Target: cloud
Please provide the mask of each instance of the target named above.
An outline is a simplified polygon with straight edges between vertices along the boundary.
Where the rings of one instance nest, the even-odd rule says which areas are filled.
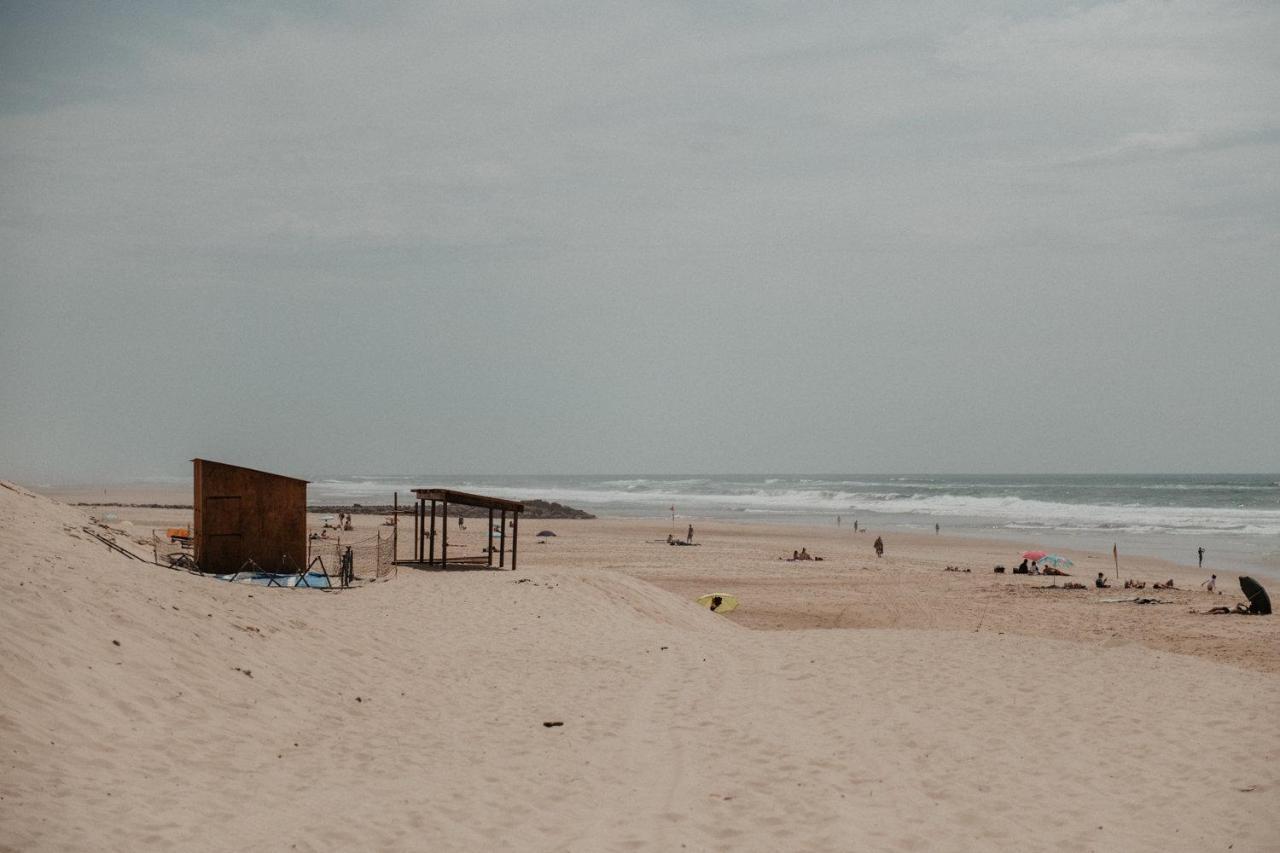
[[[1265,4],[1127,1],[1064,6],[1048,3],[932,4],[570,4],[292,5],[247,11],[99,4],[7,17],[6,76],[0,83],[0,296],[0,348],[22,366],[0,381],[13,400],[0,424],[24,439],[8,455],[103,452],[102,438],[47,439],[22,405],[73,424],[75,395],[113,382],[94,353],[115,347],[122,371],[148,372],[156,360],[210,389],[198,400],[160,413],[176,435],[212,431],[243,385],[318,419],[325,410],[289,384],[318,365],[343,362],[396,388],[386,430],[412,429],[411,413],[448,408],[458,430],[490,440],[509,437],[491,402],[516,394],[534,434],[572,433],[585,448],[590,429],[564,421],[578,411],[610,424],[591,464],[625,459],[639,400],[663,399],[662,419],[699,426],[717,419],[700,401],[662,393],[675,367],[716,379],[722,423],[757,423],[771,436],[795,429],[793,399],[817,408],[857,380],[859,394],[939,405],[1002,407],[996,388],[973,400],[936,379],[941,361],[963,373],[1024,311],[1111,331],[1148,304],[1170,304],[1182,319],[1203,316],[1195,283],[1226,268],[1234,286],[1218,313],[1246,321],[1273,303],[1277,221],[1278,10]],[[896,432],[890,417],[851,405],[844,416],[889,441]],[[1036,365],[1012,353],[1004,388],[1035,380]],[[380,405],[385,392],[352,384],[353,417]],[[449,357],[480,340],[508,366]],[[1096,371],[1110,339],[1099,332],[1077,373]],[[575,471],[573,448],[547,447],[544,457]],[[807,445],[799,441],[774,467],[800,465]],[[1130,395],[1141,376],[1122,363],[1120,386]],[[1096,319],[1091,304],[1102,294],[1116,319]],[[37,400],[54,375],[68,393]],[[400,372],[399,365],[449,365],[449,371]],[[664,459],[664,448],[644,444],[635,458]],[[122,404],[106,420],[126,429],[130,414]],[[1233,339],[1213,324],[1201,334],[1219,344]],[[704,459],[726,452],[707,438]],[[1259,388],[1275,381],[1245,370]]]

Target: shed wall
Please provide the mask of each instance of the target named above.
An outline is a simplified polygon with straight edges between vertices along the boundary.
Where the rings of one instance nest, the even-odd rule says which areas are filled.
[[[235,572],[251,559],[264,570],[276,572],[297,572],[306,564],[306,485],[304,481],[230,465],[196,459],[194,463],[194,557],[202,571],[221,573]]]

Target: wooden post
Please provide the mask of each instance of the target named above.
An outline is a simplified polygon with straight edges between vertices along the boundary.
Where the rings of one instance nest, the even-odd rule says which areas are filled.
[[[488,527],[487,529],[488,545],[486,553],[487,555],[487,566],[492,566],[493,522],[493,510],[491,507],[488,512]]]
[[[430,537],[428,541],[429,555],[428,564],[434,564],[435,560],[436,515],[436,500],[431,500]]]
[[[449,519],[448,510],[449,506],[447,496],[442,502],[442,509],[443,521],[441,547],[441,565],[447,568],[447,558],[448,536]]]
[[[506,528],[506,509],[500,511],[500,522],[501,532],[499,540],[499,568],[503,567],[505,563],[505,550]]]
[[[515,572],[517,565],[518,529],[519,512],[513,512],[512,537],[512,565],[511,570]]]
[[[422,513],[423,507],[420,503],[415,500],[414,508],[415,518],[415,560],[421,560],[421,551],[423,547],[423,538],[425,535],[425,517]]]
[[[392,543],[393,547],[392,562],[398,561],[398,491],[396,491],[394,496],[393,505],[393,522]]]

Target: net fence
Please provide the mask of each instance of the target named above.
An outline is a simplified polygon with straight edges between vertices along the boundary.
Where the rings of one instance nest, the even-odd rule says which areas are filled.
[[[350,570],[355,579],[367,580],[384,579],[393,575],[396,569],[392,561],[392,531],[388,528],[376,530],[371,536],[367,531],[348,532],[323,539],[308,539],[308,566],[312,566],[317,558],[322,562],[314,567],[319,569],[321,565],[328,574],[336,577],[342,569],[348,552],[350,552]]]
[[[308,535],[306,554],[306,568],[312,571],[321,571],[330,576],[337,586],[344,569],[352,580],[385,580],[395,575],[396,567],[393,562],[393,532],[389,526],[370,532],[366,529],[355,531],[323,531],[323,537],[318,533]],[[149,536],[137,540],[157,564],[186,569],[197,569],[189,538],[175,538],[163,529],[154,529]]]

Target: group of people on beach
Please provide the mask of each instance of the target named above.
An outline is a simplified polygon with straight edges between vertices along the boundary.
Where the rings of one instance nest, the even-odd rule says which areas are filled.
[[[669,534],[667,538],[667,544],[671,545],[690,546],[696,544],[693,542],[694,534],[694,529],[691,523],[688,527],[685,539],[676,539],[674,534]]]
[[[337,518],[337,522],[335,525],[326,519],[323,525],[324,529],[333,529],[341,531],[350,531],[353,529],[352,522],[352,516],[344,512],[339,512]]]
[[[806,548],[803,548],[798,551],[793,551],[792,557],[786,558],[780,558],[790,562],[816,560],[821,562],[823,558],[810,555]]]
[[[1055,567],[1048,565],[1041,567],[1036,560],[1028,561],[1025,557],[1020,564],[1013,570],[1013,574],[1066,576],[1067,573]]]

